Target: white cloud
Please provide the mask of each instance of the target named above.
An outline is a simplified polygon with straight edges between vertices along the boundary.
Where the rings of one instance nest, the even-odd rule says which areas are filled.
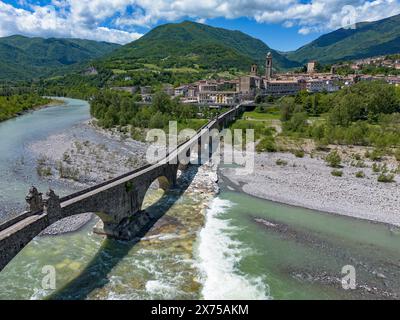
[[[298,32],[299,34],[306,35],[310,33],[311,31],[309,28],[305,27],[301,27]]]
[[[0,1],[0,37],[15,34],[22,34],[32,36],[81,38],[118,43],[127,43],[139,38],[142,34],[135,32],[129,32],[101,25],[102,20],[114,15],[116,11],[111,11],[106,5],[99,7],[98,14],[93,14],[96,10],[92,6],[90,9],[82,6],[83,1],[78,5],[74,5],[74,0],[69,1],[55,0],[52,5],[45,6],[31,5],[30,10],[20,9]],[[87,0],[87,5],[91,2]],[[85,12],[90,14],[84,14]]]
[[[206,24],[207,20],[206,18],[198,18],[196,21],[197,23]]]
[[[17,8],[0,0],[0,36],[16,33],[41,36],[78,37],[124,43],[137,39],[141,34],[134,31],[139,27],[149,28],[162,21],[173,21],[188,17],[201,22],[218,17],[224,17],[228,19],[247,17],[261,23],[278,23],[286,27],[298,26],[300,34],[306,34],[317,31],[326,31],[336,29],[353,22],[377,20],[392,15],[400,13],[400,0],[311,0],[307,2],[299,0],[198,0],[51,0],[52,6],[43,6],[35,5],[33,0],[19,0],[21,7]],[[347,11],[343,8],[352,8]]]

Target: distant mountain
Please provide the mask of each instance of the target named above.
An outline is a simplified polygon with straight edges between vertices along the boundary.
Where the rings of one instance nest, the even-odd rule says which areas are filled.
[[[72,68],[88,61],[92,59],[97,58],[109,53],[120,45],[109,43],[78,39],[32,38],[16,35],[14,36],[0,38],[0,80],[23,80],[61,74]]]
[[[362,58],[396,53],[400,53],[400,15],[396,15],[379,21],[358,23],[355,29],[340,29],[325,35],[293,52],[287,53],[286,57],[297,62],[304,63],[310,60],[317,60],[323,63],[330,63],[345,60],[352,60]]]
[[[286,69],[299,65],[291,61],[276,51],[271,49],[263,42],[239,31],[233,31],[188,21],[176,24],[167,24],[156,27],[141,38],[118,49],[106,58],[110,65],[124,64],[125,62],[154,64],[163,68],[180,68],[185,67],[209,70],[226,70],[230,68],[235,68],[247,71],[252,63],[257,63],[262,67],[265,63],[266,53],[272,52],[277,69]]]

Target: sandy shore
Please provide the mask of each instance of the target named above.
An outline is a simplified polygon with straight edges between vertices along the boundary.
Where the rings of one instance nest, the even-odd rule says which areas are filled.
[[[307,155],[303,158],[297,158],[293,155],[288,153],[264,153],[255,155],[255,171],[251,174],[243,176],[236,175],[234,168],[220,168],[221,174],[244,192],[251,195],[269,200],[316,210],[343,215],[400,226],[400,174],[395,176],[396,183],[382,183],[377,181],[378,174],[373,172],[371,163],[366,162],[368,167],[362,169],[351,166],[350,163],[345,163],[342,169],[343,177],[336,177],[331,174],[332,168],[328,167],[323,159],[311,158]],[[365,178],[356,178],[355,173],[362,170],[365,174]],[[284,165],[278,165],[276,160],[283,160]]]

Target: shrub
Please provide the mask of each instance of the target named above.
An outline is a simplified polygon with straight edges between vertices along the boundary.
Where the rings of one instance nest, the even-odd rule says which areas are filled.
[[[397,149],[394,155],[396,159],[396,160],[400,162],[400,149]]]
[[[285,166],[289,163],[287,161],[280,159],[279,158],[276,162],[277,165],[281,166]]]
[[[266,152],[264,151],[271,152],[277,152],[277,147],[273,138],[271,137],[268,137],[264,138],[257,144],[256,149],[257,152]]]
[[[48,160],[48,159],[45,155],[41,155],[37,160],[37,164],[40,166],[42,166],[46,165],[46,164]]]
[[[75,181],[79,181],[79,169],[71,167],[65,166],[63,165],[61,161],[60,161],[58,162],[57,163],[57,169],[59,173],[60,178],[73,180]]]
[[[359,168],[365,168],[366,166],[365,162],[361,160],[357,160],[359,161],[354,161],[350,164],[354,167]]]
[[[382,158],[384,154],[384,152],[382,150],[374,149],[372,153],[369,153],[369,158],[373,161],[378,161],[382,160]]]
[[[385,164],[381,165],[377,165],[375,162],[372,167],[373,172],[377,173],[381,172],[382,173],[387,173],[388,169],[387,170],[387,165]]]
[[[332,172],[331,170],[331,175],[337,177],[342,177],[343,175],[343,171],[339,170],[333,170]]]
[[[51,176],[52,174],[51,168],[48,166],[46,166],[38,165],[36,169],[37,169],[37,174],[41,177]]]
[[[358,178],[365,178],[365,173],[363,171],[359,171],[357,172],[356,172],[355,176]]]
[[[325,160],[327,164],[331,167],[335,168],[339,168],[341,165],[341,158],[337,151],[332,151],[331,153],[326,156]]]
[[[396,177],[392,174],[388,174],[382,173],[378,176],[378,182],[386,183],[390,183],[395,182],[394,177]]]
[[[63,161],[69,163],[71,163],[71,159],[70,155],[66,152],[64,152],[63,157]]]
[[[294,154],[297,158],[303,158],[305,156],[305,152],[302,150],[296,150],[295,149]]]

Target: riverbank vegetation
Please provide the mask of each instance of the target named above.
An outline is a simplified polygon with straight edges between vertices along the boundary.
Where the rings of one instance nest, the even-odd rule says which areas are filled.
[[[306,92],[302,92],[292,97],[285,97],[267,102],[261,102],[254,112],[246,113],[243,118],[249,123],[256,122],[271,126],[280,126],[282,131],[279,137],[286,137],[286,139],[311,139],[322,149],[329,144],[342,145],[365,146],[377,148],[372,154],[366,155],[375,157],[390,151],[394,154],[399,154],[400,140],[400,88],[378,82],[362,82],[350,87],[345,88],[335,93],[324,93],[310,94]]]
[[[386,150],[400,146],[400,89],[393,86],[378,82],[362,82],[332,94],[313,94],[301,93],[295,97],[287,97],[281,101],[281,118],[284,135],[313,139],[321,145],[333,144],[346,145],[370,146]]]
[[[295,96],[278,98],[264,97],[258,99],[258,105],[254,111],[245,113],[242,118],[242,127],[250,127],[256,130],[257,152],[291,152],[295,155],[304,156],[307,152],[310,157],[318,157],[325,160],[327,166],[332,167],[336,170],[333,175],[339,177],[337,168],[341,168],[344,163],[352,167],[361,168],[370,167],[377,176],[378,182],[393,182],[395,174],[399,173],[400,149],[400,88],[380,82],[361,82],[353,86],[345,88],[335,93],[322,93],[312,94],[305,92],[301,92]],[[268,128],[273,130],[272,134],[268,132]],[[361,171],[356,177],[363,176]]]
[[[44,98],[37,94],[29,93],[31,94],[20,94],[8,96],[0,96],[0,122],[14,117],[19,114],[32,109],[49,104],[52,100],[48,98]]]
[[[163,92],[159,92],[154,95],[151,105],[144,105],[137,102],[135,96],[128,93],[112,91],[111,90],[100,92],[94,96],[90,103],[91,107],[91,115],[98,120],[97,124],[101,127],[108,129],[115,127],[124,128],[131,127],[131,134],[137,136],[138,132],[143,131],[143,129],[163,129],[168,130],[169,121],[177,121],[179,130],[186,128],[197,130],[201,128],[211,118],[215,116],[218,111],[211,111],[208,109],[201,109],[197,106],[181,104],[178,99],[171,99],[168,95]]]

